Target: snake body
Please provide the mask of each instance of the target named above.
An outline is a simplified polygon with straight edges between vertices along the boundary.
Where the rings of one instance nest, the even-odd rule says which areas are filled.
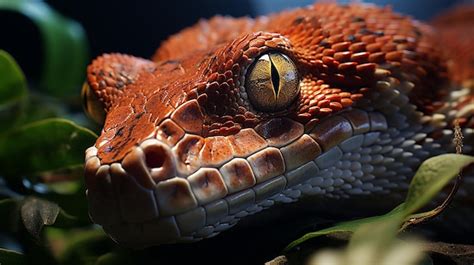
[[[107,54],[95,59],[88,68],[87,98],[94,99],[106,114],[103,130],[95,145],[86,150],[85,175],[91,217],[116,241],[126,246],[137,247],[180,242],[190,242],[214,236],[234,226],[241,219],[284,203],[298,204],[302,198],[332,198],[336,199],[367,198],[366,206],[385,205],[401,200],[416,169],[425,158],[452,150],[452,124],[455,119],[461,121],[465,138],[465,151],[471,154],[474,141],[473,92],[467,85],[462,85],[452,77],[452,67],[435,31],[429,26],[384,8],[366,4],[339,5],[319,4],[254,19],[218,17],[202,21],[173,36],[163,43],[151,60],[120,54]],[[247,80],[252,67],[266,54],[283,54],[293,62],[298,79],[298,96],[279,111],[262,111],[252,102]],[[284,75],[271,80],[281,91]],[[465,81],[474,76],[469,71],[459,80]]]

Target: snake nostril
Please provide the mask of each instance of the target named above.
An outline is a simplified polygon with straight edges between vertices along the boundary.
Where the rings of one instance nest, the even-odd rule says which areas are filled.
[[[173,158],[169,147],[163,143],[155,139],[150,139],[141,144],[141,148],[143,149],[145,157],[144,156],[144,161],[146,165],[149,169],[152,177],[155,181],[161,181],[173,177],[175,172],[175,167]]]

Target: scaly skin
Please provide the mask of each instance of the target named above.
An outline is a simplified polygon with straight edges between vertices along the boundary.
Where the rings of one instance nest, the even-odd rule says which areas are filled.
[[[152,61],[121,54],[102,55],[88,67],[88,83],[107,113],[102,133],[95,145],[86,151],[85,173],[91,217],[117,242],[133,247],[192,241],[213,236],[235,225],[240,219],[282,203],[300,203],[302,198],[335,198],[366,199],[365,208],[386,207],[402,199],[410,180],[420,163],[428,157],[452,150],[452,121],[459,117],[464,127],[466,153],[473,152],[472,91],[455,85],[451,80],[444,53],[432,28],[388,9],[365,5],[316,4],[310,7],[288,11],[256,19],[216,17],[208,21],[203,21],[173,36],[158,49]],[[245,84],[247,70],[258,56],[272,51],[287,55],[296,65],[300,82],[300,95],[287,109],[277,112],[258,111],[249,100]]]

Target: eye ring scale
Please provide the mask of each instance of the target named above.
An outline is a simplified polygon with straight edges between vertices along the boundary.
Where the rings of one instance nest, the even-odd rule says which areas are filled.
[[[246,75],[245,87],[250,102],[255,109],[265,112],[275,112],[283,110],[292,104],[299,94],[300,90],[299,74],[295,64],[289,57],[284,54],[276,52],[271,52],[260,55],[249,68]]]
[[[106,113],[105,115],[104,105],[93,91],[87,82],[86,81],[83,85],[81,93],[82,101],[83,108],[87,116],[98,124],[102,125],[104,124]]]

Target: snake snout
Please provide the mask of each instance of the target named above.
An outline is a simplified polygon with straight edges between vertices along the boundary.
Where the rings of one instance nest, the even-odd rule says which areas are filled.
[[[146,188],[152,188],[159,182],[171,178],[175,176],[175,162],[169,146],[156,139],[147,139],[138,146],[133,149],[130,153],[126,155],[121,164],[127,173],[134,177],[137,181],[139,183]]]
[[[100,158],[97,154],[97,147],[91,147],[86,151],[85,178],[88,189],[98,189],[104,192],[103,187],[112,188],[112,178],[120,178],[121,175],[125,175],[141,186],[146,189],[152,189],[160,182],[175,177],[176,171],[175,159],[168,145],[156,139],[152,138],[144,141],[139,145],[134,147],[124,158],[121,162],[119,161],[110,164],[102,162]]]

